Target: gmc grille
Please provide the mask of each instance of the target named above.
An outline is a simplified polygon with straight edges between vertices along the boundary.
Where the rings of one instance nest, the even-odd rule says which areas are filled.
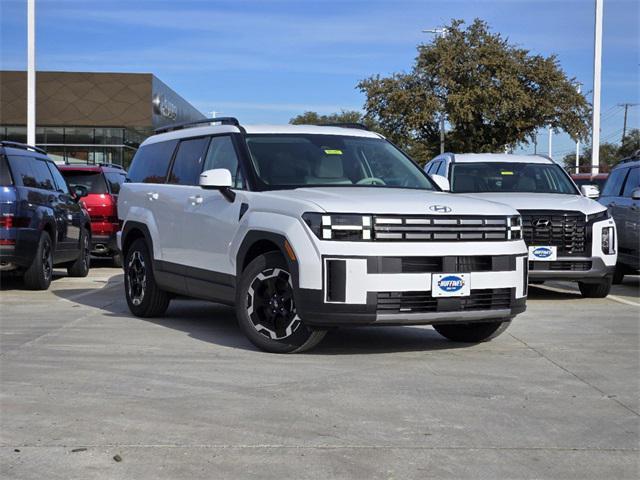
[[[538,246],[556,246],[558,255],[584,255],[587,251],[588,247],[586,218],[583,213],[571,211],[567,212],[522,210],[522,228],[525,241],[527,245]]]

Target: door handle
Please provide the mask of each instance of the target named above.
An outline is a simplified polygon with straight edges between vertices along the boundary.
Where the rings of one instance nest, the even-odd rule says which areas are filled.
[[[195,195],[193,196],[189,196],[188,198],[189,202],[193,205],[198,205],[203,203],[203,197],[200,195]]]
[[[157,192],[147,192],[147,194],[148,200],[152,201],[153,200],[158,200],[159,196]]]
[[[48,201],[49,203],[53,203],[55,199],[54,195],[49,195],[48,197]]]

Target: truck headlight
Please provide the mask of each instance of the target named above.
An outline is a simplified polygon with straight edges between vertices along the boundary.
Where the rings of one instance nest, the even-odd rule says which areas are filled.
[[[615,254],[615,232],[614,227],[604,227],[602,230],[602,237],[601,241],[602,247],[602,252],[605,254]]]
[[[326,240],[355,241],[369,241],[373,238],[371,234],[372,228],[372,218],[370,215],[348,214],[331,214],[323,213],[309,212],[302,215],[302,217],[305,222],[319,239]]]

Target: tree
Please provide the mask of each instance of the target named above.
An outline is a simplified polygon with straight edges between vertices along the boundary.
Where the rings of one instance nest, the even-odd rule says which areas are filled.
[[[625,136],[619,149],[618,154],[620,159],[632,156],[636,152],[640,150],[640,129],[631,129]]]
[[[335,113],[327,115],[322,115],[312,111],[307,111],[289,120],[289,124],[298,124],[315,125],[337,123],[360,123],[363,121],[363,117],[362,113],[355,111],[342,110],[340,113]]]
[[[584,96],[577,92],[574,79],[567,77],[560,67],[556,56],[546,57],[530,54],[528,50],[512,45],[499,34],[490,32],[488,24],[478,18],[465,29],[463,20],[453,20],[447,28],[447,34],[437,39],[432,43],[419,46],[415,63],[410,73],[398,73],[389,77],[373,76],[360,82],[357,87],[366,95],[365,118],[376,122],[386,136],[408,150],[419,160],[424,162],[439,151],[439,114],[444,111],[448,125],[446,140],[447,150],[461,152],[497,152],[520,143],[530,143],[539,128],[549,126],[566,131],[572,138],[584,140],[588,134],[590,107]]]
[[[599,172],[606,173],[623,158],[620,154],[620,148],[618,145],[610,143],[601,143],[599,150]],[[591,166],[592,150],[590,146],[585,149],[580,157],[579,172],[582,173],[591,173]],[[565,168],[570,168],[573,173],[575,169],[575,154],[567,154],[563,159]]]

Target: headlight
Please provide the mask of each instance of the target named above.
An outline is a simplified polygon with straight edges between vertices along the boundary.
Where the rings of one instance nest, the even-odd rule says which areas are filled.
[[[332,214],[309,212],[302,215],[302,218],[318,238],[325,240],[358,241],[370,241],[372,238],[371,232],[372,228],[372,219],[370,215],[347,214]]]
[[[508,235],[511,240],[518,240],[522,239],[522,216],[515,216],[513,217],[509,217],[508,222],[508,229],[509,235]]]
[[[605,210],[600,212],[586,216],[587,223],[593,223],[599,221],[605,220],[611,218],[610,212],[607,210]]]
[[[602,238],[601,242],[602,246],[602,253],[610,255],[615,253],[615,234],[614,227],[604,227],[602,230]]]

